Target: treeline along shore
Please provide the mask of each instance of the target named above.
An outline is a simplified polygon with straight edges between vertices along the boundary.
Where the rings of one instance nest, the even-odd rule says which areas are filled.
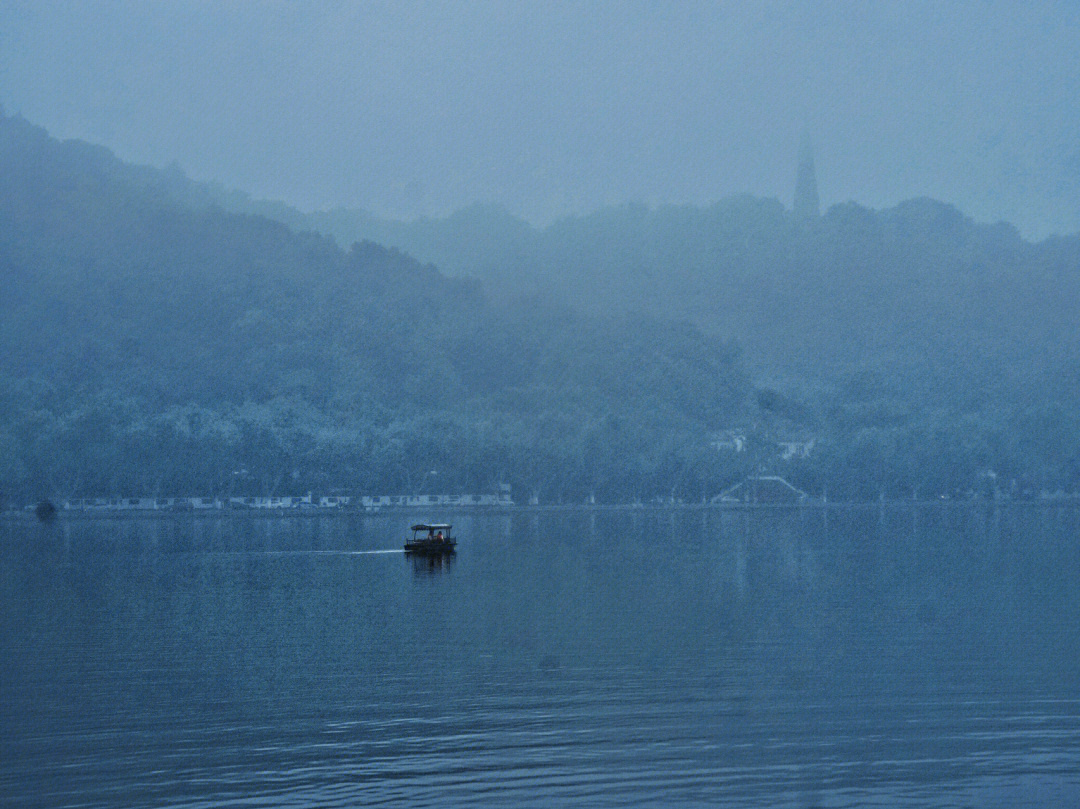
[[[253,498],[268,492],[491,492],[510,484],[520,505],[706,503],[751,477],[780,477],[813,501],[1068,498],[1080,490],[1080,348],[1074,315],[1080,308],[1080,237],[1028,242],[1006,224],[979,225],[944,203],[918,199],[881,212],[846,203],[812,218],[796,218],[777,201],[740,196],[705,208],[628,206],[564,220],[539,230],[484,208],[400,227],[354,217],[296,219],[289,211],[191,182],[180,173],[127,165],[99,146],[56,140],[26,120],[0,114],[0,507],[111,497],[118,492],[227,492]],[[454,270],[451,277],[407,250]]]
[[[42,511],[42,502],[0,511],[0,519],[16,521],[36,520],[153,519],[245,517],[266,518],[346,517],[350,516],[399,515],[404,519],[429,518],[434,514],[441,519],[449,519],[461,514],[536,512],[622,512],[732,510],[809,510],[961,508],[999,509],[1008,508],[1069,509],[1080,508],[1080,495],[1045,495],[1031,500],[988,500],[980,498],[959,501],[942,498],[930,500],[831,501],[813,498],[785,501],[749,501],[712,499],[701,502],[664,502],[604,504],[592,502],[546,504],[522,503],[497,499],[493,502],[394,502],[378,505],[364,505],[359,502],[337,505],[327,505],[319,503],[256,507],[214,498],[168,498],[179,502],[163,507],[130,507],[103,505],[82,506],[63,503],[55,510]]]

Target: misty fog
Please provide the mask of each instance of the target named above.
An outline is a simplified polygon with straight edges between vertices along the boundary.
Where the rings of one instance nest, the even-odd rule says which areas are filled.
[[[737,192],[790,201],[800,133],[808,129],[816,146],[823,202],[888,206],[923,195],[955,204],[978,221],[1008,220],[1032,238],[1080,229],[1080,55],[1080,11],[1073,3],[929,2],[563,3],[271,3],[5,2],[0,37],[0,103],[63,138],[76,137],[110,147],[123,159],[163,166],[176,161],[189,175],[311,210],[347,206],[394,218],[443,215],[474,202],[495,203],[535,224],[625,201],[704,204]]]
[[[167,2],[0,2],[0,801],[6,806],[219,806],[1068,807],[1080,805],[1080,38],[1080,5],[1068,2]]]

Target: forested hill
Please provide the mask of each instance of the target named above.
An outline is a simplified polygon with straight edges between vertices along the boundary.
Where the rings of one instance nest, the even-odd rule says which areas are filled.
[[[349,210],[302,213],[279,203],[253,201],[242,194],[191,182],[173,171],[167,191],[191,206],[218,204],[233,210],[261,212],[297,228],[323,232],[346,244],[364,238],[401,249],[456,276],[479,278],[496,301],[538,295],[590,313],[644,313],[692,322],[708,333],[739,341],[751,366],[765,378],[780,379],[802,391],[878,372],[917,390],[921,407],[949,407],[979,391],[1029,400],[1032,389],[1056,402],[1080,397],[1075,371],[1080,364],[1080,341],[1075,339],[1075,312],[1080,306],[1080,234],[1029,243],[1009,224],[978,225],[950,205],[928,199],[911,200],[886,210],[870,210],[852,202],[835,206],[811,222],[798,222],[778,201],[742,195],[704,207],[624,205],[558,221],[537,229],[494,206],[475,205],[443,218],[399,222]]]
[[[828,437],[835,456],[806,462],[816,473],[802,479],[810,489],[830,478],[837,489],[858,495],[967,490],[979,475],[1009,480],[1009,490],[1080,489],[1080,236],[1055,237],[1038,243],[1025,241],[1010,224],[977,224],[950,205],[928,199],[911,200],[886,210],[871,210],[854,203],[837,205],[811,221],[799,221],[776,201],[740,195],[706,207],[625,205],[535,228],[494,207],[474,206],[443,219],[393,222],[342,210],[307,215],[279,210],[278,214],[341,239],[374,236],[461,275],[479,278],[497,301],[533,294],[569,303],[582,312],[646,312],[654,316],[689,320],[707,333],[737,340],[758,383],[799,399],[798,418],[805,433]],[[260,205],[233,194],[229,205]]]
[[[844,498],[964,496],[988,488],[1011,496],[1080,489],[1080,240],[1073,236],[1029,244],[1006,225],[978,226],[947,205],[920,199],[880,212],[846,204],[801,224],[776,202],[741,196],[706,208],[625,206],[535,229],[492,208],[474,208],[445,219],[392,224],[344,212],[311,216],[188,180],[181,172],[129,166],[97,146],[56,140],[19,118],[0,118],[0,495],[17,498],[98,494],[482,491],[510,482],[519,500],[628,502],[661,497],[701,501],[752,470],[781,474],[812,493]],[[348,248],[304,228],[379,238],[480,281],[449,278],[406,254],[359,238]],[[746,345],[760,388],[755,391],[728,336]],[[714,432],[743,433],[746,451],[718,449]],[[808,452],[784,459],[784,441]]]
[[[778,201],[743,195],[705,207],[625,205],[535,228],[494,206],[473,206],[444,218],[397,222],[345,210],[302,213],[224,193],[218,197],[228,205],[260,207],[288,221],[347,241],[367,237],[404,250],[455,275],[479,278],[497,298],[541,292],[587,311],[647,311],[660,316],[690,319],[708,332],[738,339],[757,367],[814,377],[854,368],[916,361],[1001,352],[1009,359],[1040,359],[1072,327],[1080,293],[1080,236],[1057,237],[1038,243],[1026,242],[1009,224],[977,225],[949,204],[919,198],[879,212],[851,203],[834,206],[818,219],[800,224]]]
[[[492,490],[498,482],[512,483],[519,496],[580,500],[590,492],[614,501],[673,491],[695,499],[714,492],[722,472],[704,455],[707,431],[744,418],[753,409],[751,391],[733,348],[688,326],[652,318],[589,317],[539,302],[495,308],[475,282],[452,280],[402,253],[365,241],[343,251],[328,237],[292,231],[279,222],[178,199],[176,174],[128,166],[100,147],[57,141],[20,118],[3,117],[0,128],[0,492],[12,500],[47,495],[330,491]]]

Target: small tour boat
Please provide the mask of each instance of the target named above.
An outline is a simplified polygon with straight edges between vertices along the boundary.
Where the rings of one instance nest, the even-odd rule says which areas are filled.
[[[450,533],[452,526],[448,524],[418,524],[412,526],[413,539],[405,542],[404,549],[407,554],[411,553],[432,555],[451,554],[455,552],[456,540]],[[426,536],[418,536],[423,532],[427,532]]]

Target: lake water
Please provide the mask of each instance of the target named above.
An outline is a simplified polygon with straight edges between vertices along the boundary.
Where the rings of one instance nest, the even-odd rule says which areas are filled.
[[[398,552],[412,515],[95,520],[0,524],[0,801],[6,806],[455,806],[1080,807],[1080,509],[915,507],[741,511],[591,511],[421,516],[454,519],[460,552],[448,563],[414,562]]]

